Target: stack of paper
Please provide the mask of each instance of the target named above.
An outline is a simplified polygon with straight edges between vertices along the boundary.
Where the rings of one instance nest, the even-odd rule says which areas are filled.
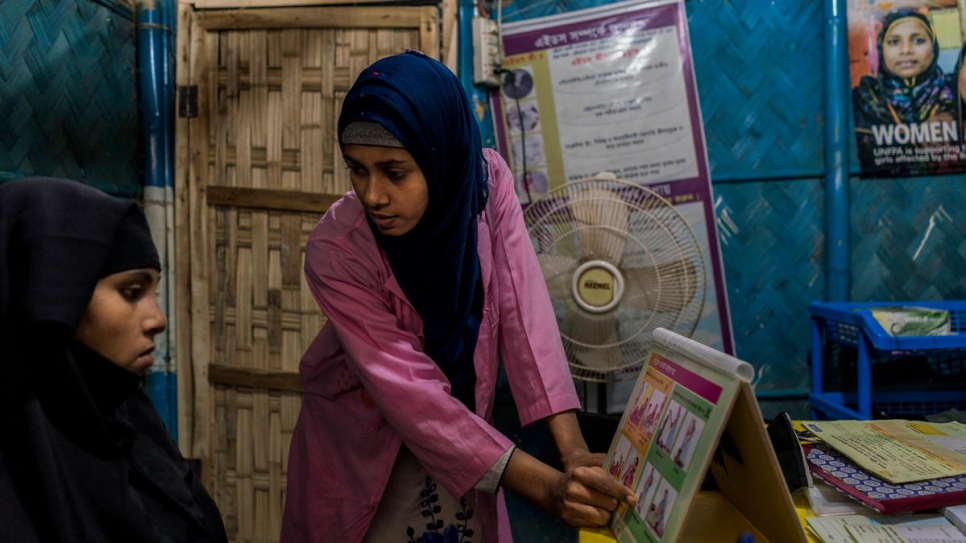
[[[898,420],[883,421],[810,421],[801,423],[817,439],[803,445],[810,471],[815,476],[860,503],[888,516],[869,514],[807,518],[808,527],[823,543],[966,543],[963,527],[966,509],[966,426],[958,423],[932,423]],[[943,514],[894,515],[898,513],[941,509]]]
[[[940,510],[943,515],[963,532],[966,533],[966,505],[959,505],[957,506],[946,507]]]
[[[966,475],[966,425],[955,423],[935,423],[899,420],[863,421],[846,420],[842,421],[811,421],[803,423],[804,428],[824,442],[848,457],[868,472],[885,481],[896,484]]]
[[[941,515],[910,515],[882,516],[847,515],[828,517],[806,517],[807,527],[814,536],[824,543],[917,543],[922,540],[932,543],[966,543],[966,536]]]
[[[919,511],[966,503],[966,476],[946,477],[936,479],[897,484],[890,483],[868,472],[840,452],[823,443],[815,443],[804,447],[812,474],[856,500],[882,514],[888,514]]]

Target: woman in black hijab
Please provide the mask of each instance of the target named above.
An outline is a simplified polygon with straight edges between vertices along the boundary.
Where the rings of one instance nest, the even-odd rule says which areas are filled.
[[[135,202],[115,198],[77,182],[36,177],[0,185],[0,542],[32,543],[37,542],[227,542],[218,509],[182,456],[141,386],[144,373],[153,362],[154,337],[167,326],[155,296],[160,265],[144,215]]]

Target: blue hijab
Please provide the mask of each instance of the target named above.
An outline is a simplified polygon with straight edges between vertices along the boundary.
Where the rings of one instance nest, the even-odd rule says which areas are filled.
[[[417,226],[402,236],[384,236],[369,219],[369,224],[377,242],[384,251],[399,285],[424,322],[425,352],[443,371],[452,384],[452,395],[475,411],[474,386],[476,378],[473,359],[482,313],[483,293],[477,249],[477,218],[486,206],[488,173],[477,122],[460,81],[446,66],[422,53],[410,51],[377,61],[363,71],[345,98],[338,125],[341,147],[343,130],[354,121],[365,121],[379,123],[401,142],[423,172],[429,189],[428,208]]]

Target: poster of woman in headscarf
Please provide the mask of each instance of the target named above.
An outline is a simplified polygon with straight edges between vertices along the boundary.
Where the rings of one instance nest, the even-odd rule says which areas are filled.
[[[960,49],[963,43],[962,20],[957,0],[850,0],[848,18],[851,81],[856,143],[863,177],[895,177],[966,172],[966,149],[963,145],[963,127],[958,79]]]

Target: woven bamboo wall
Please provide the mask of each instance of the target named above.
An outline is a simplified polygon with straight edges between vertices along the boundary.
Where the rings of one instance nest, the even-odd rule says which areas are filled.
[[[288,449],[301,401],[296,374],[298,359],[325,320],[301,279],[301,250],[319,214],[248,209],[220,205],[209,207],[209,218],[214,223],[215,271],[211,276],[211,342],[213,357],[209,373],[214,405],[211,451],[211,487],[233,541],[276,542],[280,528]]]
[[[133,0],[2,0],[0,4],[0,180],[36,175],[73,178],[117,195],[139,195],[141,191],[138,169],[138,118],[136,68],[136,31]]]
[[[432,55],[439,55],[439,24],[437,7],[326,8],[312,7],[203,11],[181,6],[179,28],[179,85],[197,85],[197,117],[177,121],[182,144],[178,151],[179,200],[185,201],[179,221],[179,292],[192,301],[182,316],[179,344],[190,355],[192,371],[179,386],[187,400],[179,408],[183,430],[182,449],[203,461],[204,478],[221,510],[232,542],[277,542],[285,489],[287,455],[302,396],[297,373],[299,359],[325,321],[303,280],[303,250],[312,229],[327,207],[350,187],[336,141],[335,128],[342,100],[358,73],[376,59],[416,47]]]

